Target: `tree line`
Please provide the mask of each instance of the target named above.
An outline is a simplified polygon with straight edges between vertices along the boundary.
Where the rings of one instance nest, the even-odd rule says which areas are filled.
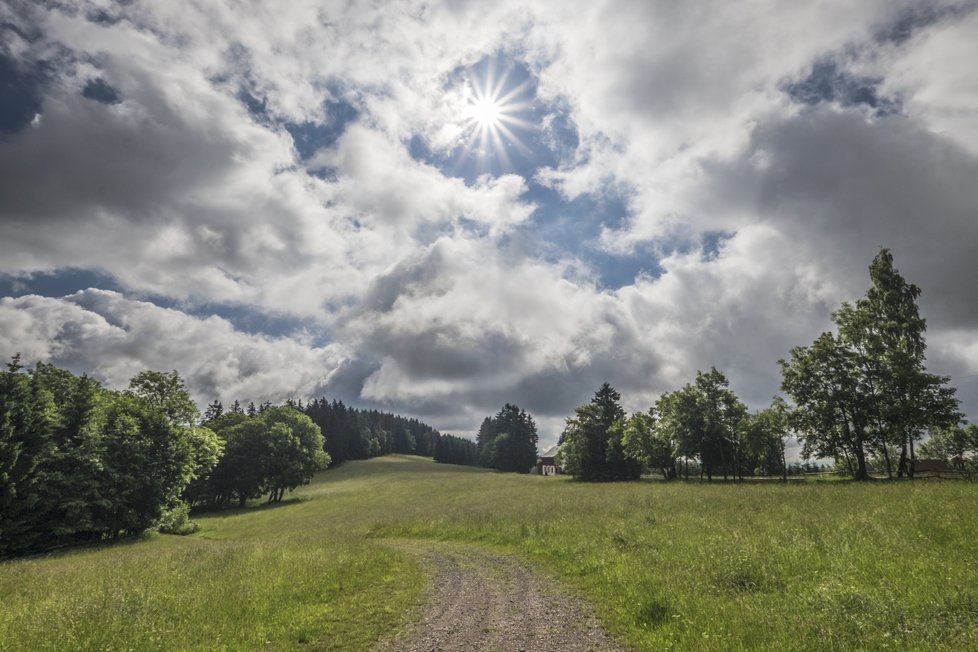
[[[869,479],[871,469],[883,469],[890,476],[913,476],[917,444],[928,435],[923,453],[952,455],[962,467],[978,457],[978,427],[961,428],[962,415],[948,377],[931,374],[925,369],[925,322],[916,305],[921,289],[905,280],[893,266],[892,254],[883,248],[869,267],[871,286],[864,297],[853,304],[845,303],[832,314],[837,332],[822,333],[811,345],[792,348],[789,359],[780,360],[782,389],[789,398],[775,397],[770,406],[752,414],[729,386],[726,376],[714,367],[680,389],[665,394],[646,411],[626,417],[618,392],[605,382],[589,404],[577,408],[561,436],[560,463],[565,471],[583,480],[621,480],[638,478],[643,468],[655,469],[667,479],[689,475],[691,467],[704,478],[788,475],[784,444],[791,435],[801,441],[803,457],[831,458],[857,480]]]
[[[415,418],[409,418],[376,410],[364,410],[345,405],[342,401],[319,398],[305,403],[300,399],[289,399],[283,404],[303,413],[326,435],[324,449],[330,458],[334,467],[348,460],[360,460],[392,453],[412,454],[428,457],[434,456],[436,441],[440,435],[438,431]],[[271,408],[271,403],[267,402],[257,405],[252,401],[245,407],[236,399],[226,411],[221,400],[214,400],[206,409],[204,415],[205,423],[209,423],[227,414],[242,414],[253,417]]]
[[[41,362],[26,371],[16,354],[0,377],[0,558],[137,534],[153,526],[165,531],[183,532],[193,527],[186,517],[191,504],[239,503],[268,493],[269,500],[281,500],[283,493],[309,481],[314,472],[329,463],[319,428],[306,415],[290,407],[266,408],[253,416],[234,414],[201,423],[200,414],[178,374],[148,371],[135,375],[125,392],[106,389],[94,380]]]
[[[125,391],[108,390],[92,379],[41,362],[27,371],[15,355],[0,377],[0,556],[21,554],[133,534],[155,526],[176,531],[187,528],[188,507],[239,504],[264,495],[273,503],[329,464],[396,452],[430,456],[441,462],[526,472],[535,464],[538,438],[534,421],[525,411],[510,403],[482,422],[476,441],[441,433],[420,421],[378,411],[354,409],[334,400],[288,401],[282,406],[233,403],[226,413],[219,400],[209,404],[202,418],[177,372],[143,372],[134,377]],[[635,479],[648,467],[669,479],[697,474],[704,478],[789,475],[784,442],[793,435],[803,444],[803,457],[831,458],[858,480],[867,479],[873,468],[912,477],[917,453],[945,457],[963,469],[977,466],[978,426],[965,427],[949,378],[925,370],[926,324],[915,305],[921,291],[895,271],[891,254],[884,248],[869,266],[871,285],[865,297],[832,313],[837,330],[821,334],[810,346],[795,347],[780,364],[785,398],[775,397],[770,406],[752,414],[730,388],[725,374],[712,367],[681,388],[663,395],[646,411],[626,416],[619,393],[605,382],[589,404],[577,408],[561,435],[559,461],[565,471],[588,481]]]
[[[458,436],[445,434],[438,436],[435,440],[435,446],[432,456],[434,461],[442,463],[473,466],[478,463],[478,449],[474,441]]]

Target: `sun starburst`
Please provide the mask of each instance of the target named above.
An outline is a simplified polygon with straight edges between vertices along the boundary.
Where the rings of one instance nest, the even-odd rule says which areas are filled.
[[[497,74],[495,59],[489,59],[482,74],[470,69],[464,92],[465,105],[462,123],[463,131],[464,156],[481,159],[488,168],[489,159],[496,159],[503,169],[513,169],[510,150],[514,149],[525,155],[530,155],[530,150],[522,141],[515,131],[527,131],[533,126],[521,116],[532,104],[528,97],[530,79],[514,84],[510,80],[513,67],[509,66],[501,74]]]

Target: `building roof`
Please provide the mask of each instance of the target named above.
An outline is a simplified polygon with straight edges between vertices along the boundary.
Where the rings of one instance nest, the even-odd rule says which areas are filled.
[[[553,446],[541,455],[540,456],[541,459],[546,458],[552,458],[556,457],[560,448],[560,444]]]

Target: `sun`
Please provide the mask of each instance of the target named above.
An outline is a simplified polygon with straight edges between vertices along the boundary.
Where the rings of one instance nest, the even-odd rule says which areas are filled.
[[[494,98],[483,97],[477,99],[470,104],[470,118],[480,128],[487,129],[498,128],[502,113],[502,108]]]
[[[471,69],[463,89],[462,140],[464,151],[463,159],[470,157],[481,160],[488,166],[490,160],[498,161],[502,168],[513,168],[508,152],[514,149],[528,156],[530,151],[514,131],[527,131],[533,126],[522,117],[532,104],[529,79],[511,82],[512,65],[497,75],[496,60],[490,59],[481,74]]]

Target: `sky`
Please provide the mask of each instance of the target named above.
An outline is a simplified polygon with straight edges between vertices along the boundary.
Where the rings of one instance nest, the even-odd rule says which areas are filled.
[[[565,419],[606,380],[619,390],[628,411],[642,410],[713,365],[727,374],[732,388],[753,410],[765,407],[780,388],[779,360],[832,327],[832,310],[866,293],[869,263],[883,246],[892,250],[897,270],[923,290],[919,305],[928,325],[928,370],[950,376],[967,415],[978,413],[978,2],[945,0],[781,1],[576,0],[475,2],[6,0],[0,7],[0,353],[54,363],[120,388],[141,369],[178,370],[199,403],[320,397],[419,417],[441,431],[467,435],[508,401],[536,417],[543,449],[556,440]]]

